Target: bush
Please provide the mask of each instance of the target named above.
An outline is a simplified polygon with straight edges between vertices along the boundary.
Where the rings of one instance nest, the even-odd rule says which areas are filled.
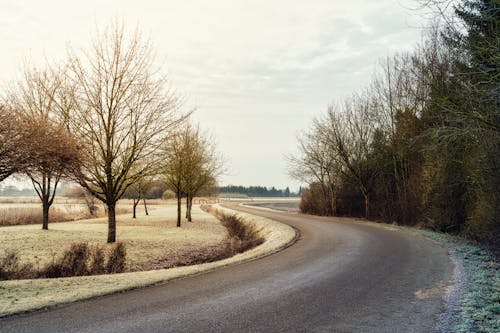
[[[126,266],[126,246],[122,243],[116,243],[109,253],[107,260],[105,260],[105,252],[103,248],[97,245],[89,247],[87,243],[73,243],[70,247],[60,258],[47,265],[39,275],[50,278],[76,276],[93,275],[107,273],[119,273],[124,271]]]
[[[90,250],[89,255],[88,270],[89,274],[103,274],[106,272],[105,265],[105,254],[104,249],[100,246],[96,245]]]
[[[116,243],[111,251],[106,264],[106,273],[120,273],[124,271],[126,266],[126,246],[121,242]]]
[[[0,280],[22,279],[33,278],[53,278],[77,276],[94,275],[108,273],[119,273],[125,271],[126,265],[126,246],[122,243],[116,243],[109,252],[106,261],[106,252],[103,247],[98,245],[90,246],[86,243],[73,243],[62,255],[38,270],[33,269],[32,264],[20,264],[19,255],[14,251],[6,251],[4,256],[0,258]]]
[[[20,262],[19,256],[16,251],[11,250],[9,251],[5,251],[4,256],[0,258],[0,280],[5,280],[25,278],[31,278],[36,275],[31,264],[25,264],[21,265]]]
[[[330,210],[329,205],[330,197],[325,198],[322,191],[321,185],[317,183],[313,183],[306,189],[302,192],[301,199],[299,206],[300,211],[305,214],[322,215],[331,215],[332,213]]]
[[[226,229],[228,233],[228,239],[226,242],[226,249],[225,254],[229,257],[235,254],[244,252],[263,243],[265,239],[260,236],[260,230],[251,224],[245,223],[243,219],[234,214],[225,214],[221,211],[212,209],[208,206],[203,206],[202,209],[212,214],[218,218]]]
[[[172,191],[171,190],[167,190],[163,192],[162,199],[164,200],[168,200],[176,198],[176,194]]]

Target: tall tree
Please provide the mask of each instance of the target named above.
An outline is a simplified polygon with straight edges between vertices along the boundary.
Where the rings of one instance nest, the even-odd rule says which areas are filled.
[[[23,146],[22,145],[25,141],[20,130],[19,123],[17,119],[17,115],[6,105],[0,105],[0,181],[2,181],[14,173],[20,170],[24,165],[25,155],[22,151]]]
[[[9,100],[10,108],[17,113],[15,118],[17,122],[16,126],[18,135],[21,139],[18,143],[23,162],[21,166],[17,171],[25,173],[30,179],[42,203],[43,216],[42,229],[48,229],[49,215],[49,210],[54,200],[58,185],[62,177],[69,177],[77,173],[82,160],[77,140],[70,134],[59,120],[55,98],[62,88],[61,73],[50,70],[29,69],[25,67],[23,78],[10,93]]]
[[[330,144],[324,135],[324,128],[321,120],[318,119],[313,122],[312,128],[298,137],[299,156],[288,156],[289,168],[288,173],[294,178],[308,184],[316,184],[315,187],[319,187],[323,202],[322,206],[326,207],[326,209],[319,209],[316,211],[322,211],[322,214],[328,215],[337,213],[337,194],[340,184],[342,163],[335,149]]]
[[[89,52],[78,53],[70,50],[69,76],[75,101],[70,110],[65,110],[69,130],[84,142],[87,163],[83,167],[79,182],[107,206],[108,218],[108,234],[107,241],[111,243],[116,241],[116,222],[115,209],[117,203],[129,186],[135,183],[146,173],[156,166],[158,160],[157,151],[167,135],[188,116],[179,112],[180,101],[167,87],[166,79],[158,75],[154,67],[154,54],[152,46],[144,41],[137,30],[129,39],[125,34],[124,27],[116,24],[96,37]],[[151,161],[147,164],[139,164],[145,160]]]
[[[184,129],[171,136],[165,141],[163,153],[164,163],[162,169],[162,180],[167,184],[167,188],[175,193],[177,201],[177,219],[176,226],[181,228],[182,197],[185,195],[184,190],[184,182],[186,170],[186,164],[185,160],[186,148],[189,146],[190,134],[188,130]]]
[[[366,161],[369,154],[375,128],[373,124],[369,106],[369,99],[363,96],[358,96],[354,95],[351,99],[346,100],[341,110],[334,107],[329,108],[322,126],[322,134],[339,160],[342,166],[340,170],[346,179],[353,183],[360,191],[363,195],[364,199],[364,214],[365,218],[369,218],[370,214],[370,192],[372,184],[376,176],[373,169],[370,169]]]
[[[201,132],[199,127],[188,127],[189,135],[189,139],[186,143],[185,152],[185,165],[186,171],[184,174],[184,192],[186,196],[186,217],[188,221],[192,221],[191,211],[194,197],[204,190],[207,192],[210,188],[214,188],[217,183],[217,179],[224,171],[224,162],[222,157],[217,153],[213,138]]]
[[[42,229],[48,230],[49,216],[49,211],[54,201],[58,185],[61,179],[65,177],[70,178],[77,172],[81,164],[81,157],[77,140],[61,125],[58,125],[47,119],[41,119],[32,117],[23,121],[24,131],[26,131],[26,138],[30,138],[25,151],[29,162],[22,170],[30,179],[42,203],[43,216],[42,225]]]
[[[223,172],[223,159],[215,152],[215,146],[210,138],[202,133],[199,129],[188,124],[180,131],[166,142],[164,153],[164,161],[163,172],[164,180],[170,190],[176,193],[177,201],[177,226],[181,227],[181,200],[184,195],[186,198],[186,217],[188,221],[192,221],[191,210],[194,197],[201,191],[206,188],[215,186],[217,177]]]

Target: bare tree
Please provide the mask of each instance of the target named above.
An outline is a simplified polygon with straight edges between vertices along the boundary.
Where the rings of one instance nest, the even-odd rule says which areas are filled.
[[[23,160],[21,164],[16,171],[25,173],[30,179],[42,203],[43,215],[42,228],[48,230],[49,210],[54,200],[58,184],[62,177],[69,177],[78,171],[81,161],[81,157],[77,140],[66,130],[63,124],[59,122],[55,99],[56,95],[62,87],[60,78],[62,74],[49,70],[38,70],[25,67],[23,78],[10,92],[8,101],[10,107],[16,114],[16,130],[20,140],[17,140],[19,153]]]
[[[146,215],[150,215],[147,208],[146,198],[147,192],[150,187],[152,183],[152,179],[149,177],[144,177],[130,186],[127,190],[125,196],[133,199],[133,218],[136,218],[136,213],[137,207],[142,199],[143,203],[145,212]]]
[[[186,169],[185,164],[185,147],[188,146],[189,138],[189,132],[186,130],[182,130],[171,136],[166,139],[163,153],[164,163],[162,170],[163,181],[167,184],[167,188],[175,193],[177,200],[177,227],[181,227],[181,210],[182,198],[184,195],[183,188],[184,190],[184,182]]]
[[[185,148],[185,159],[184,188],[183,190],[186,196],[186,217],[189,222],[193,221],[191,215],[193,200],[200,192],[216,185],[217,179],[224,171],[224,161],[221,155],[217,153],[214,139],[200,131],[199,127],[188,127],[189,135],[189,139]]]
[[[18,171],[24,166],[24,155],[22,151],[21,143],[24,142],[21,131],[19,132],[18,122],[16,114],[6,105],[0,105],[0,181],[1,181]]]
[[[26,144],[26,152],[29,162],[22,170],[30,179],[42,203],[43,214],[42,229],[48,229],[49,215],[49,210],[54,201],[58,184],[63,177],[71,177],[78,169],[81,163],[79,147],[77,141],[62,125],[58,125],[47,119],[40,119],[35,117],[31,117],[23,122],[24,128],[27,134],[26,138],[31,138],[29,144]]]
[[[87,162],[82,169],[79,182],[107,206],[108,218],[108,243],[116,242],[116,221],[115,210],[117,202],[128,188],[156,166],[158,161],[156,152],[167,135],[188,116],[179,112],[180,101],[167,87],[167,81],[153,69],[154,55],[152,47],[149,43],[143,41],[137,30],[130,38],[126,38],[123,26],[116,25],[105,31],[94,40],[90,51],[79,54],[70,50],[69,80],[72,84],[68,90],[73,92],[74,102],[71,109],[64,110],[69,130],[83,140]],[[139,163],[148,159],[148,165]]]
[[[341,179],[341,169],[342,165],[336,152],[325,139],[322,132],[323,125],[320,120],[315,120],[311,129],[298,137],[298,142],[299,154],[296,156],[288,156],[289,168],[288,173],[294,178],[309,184],[318,184],[321,190],[323,200],[328,206],[328,210],[322,214],[336,214],[336,196]]]
[[[342,109],[338,109],[333,106],[329,107],[327,114],[324,120],[320,122],[322,136],[329,146],[331,150],[342,165],[339,169],[344,176],[352,181],[359,189],[364,196],[365,208],[365,217],[369,218],[370,188],[372,183],[376,176],[372,170],[368,170],[368,166],[365,162],[369,154],[371,142],[375,128],[371,119],[371,114],[368,99],[361,96],[354,95],[351,99],[347,99]]]
[[[212,139],[202,133],[199,128],[195,128],[188,124],[180,131],[166,142],[164,154],[164,165],[162,174],[169,189],[176,193],[177,201],[177,226],[181,227],[181,209],[182,197],[186,196],[186,217],[188,221],[192,221],[191,210],[194,197],[203,189],[216,184],[216,179],[223,171],[223,160],[217,153]]]

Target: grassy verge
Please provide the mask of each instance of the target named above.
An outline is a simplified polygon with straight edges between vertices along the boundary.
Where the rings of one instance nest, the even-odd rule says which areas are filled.
[[[125,244],[127,251],[127,271],[134,271],[173,267],[177,262],[181,262],[201,251],[206,252],[213,251],[222,244],[225,239],[225,228],[213,217],[196,208],[193,212],[194,223],[183,223],[182,228],[175,228],[175,216],[176,212],[174,206],[161,206],[151,211],[149,216],[141,215],[136,219],[132,219],[130,215],[120,215],[117,219],[117,239]],[[0,228],[0,257],[11,250],[15,250],[19,255],[21,264],[30,263],[35,267],[43,267],[59,256],[61,252],[75,242],[85,242],[91,246],[98,245],[104,246],[107,251],[111,245],[105,244],[108,225],[106,217],[72,222],[65,222],[49,225],[49,230],[42,230],[40,225],[7,226]]]
[[[145,271],[141,271],[108,275],[81,276],[64,278],[20,280],[0,281],[0,317],[30,311],[52,307],[63,304],[94,297],[165,282],[186,276],[199,274],[225,266],[244,262],[268,255],[286,247],[293,243],[296,237],[295,230],[289,226],[267,219],[245,214],[238,214],[245,222],[251,224],[260,231],[265,240],[263,244],[227,259],[197,265]],[[196,214],[203,214],[206,219],[216,220],[215,218],[196,209]],[[154,221],[147,220],[140,223],[155,225]],[[196,223],[186,225],[187,228]],[[234,211],[224,211],[232,214]],[[219,228],[225,228],[219,223]],[[14,227],[0,228],[2,230]],[[130,253],[129,246],[126,253]],[[155,212],[161,212],[160,208]]]
[[[441,319],[445,321],[440,328],[442,332],[457,332],[464,333],[483,332],[487,333],[500,332],[500,266],[497,260],[487,251],[461,238],[431,231],[406,228],[440,242],[449,248],[451,257],[455,262],[455,285],[452,289],[448,290],[447,311]]]

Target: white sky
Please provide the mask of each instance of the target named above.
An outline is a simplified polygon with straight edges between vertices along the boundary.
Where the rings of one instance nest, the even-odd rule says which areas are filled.
[[[46,59],[51,60],[64,59],[68,42],[75,47],[87,47],[96,27],[103,28],[113,20],[122,20],[131,30],[138,26],[154,45],[165,72],[170,76],[172,87],[188,99],[187,107],[197,106],[195,119],[216,136],[219,148],[229,162],[231,174],[223,178],[223,184],[248,185],[259,185],[295,188],[299,185],[287,176],[285,154],[295,152],[297,132],[309,126],[312,117],[323,112],[329,103],[344,97],[368,83],[378,61],[382,58],[395,52],[411,49],[420,38],[421,18],[407,9],[415,3],[411,0],[267,0],[127,1],[20,1],[0,0],[0,89],[17,77],[24,60],[41,64]]]

